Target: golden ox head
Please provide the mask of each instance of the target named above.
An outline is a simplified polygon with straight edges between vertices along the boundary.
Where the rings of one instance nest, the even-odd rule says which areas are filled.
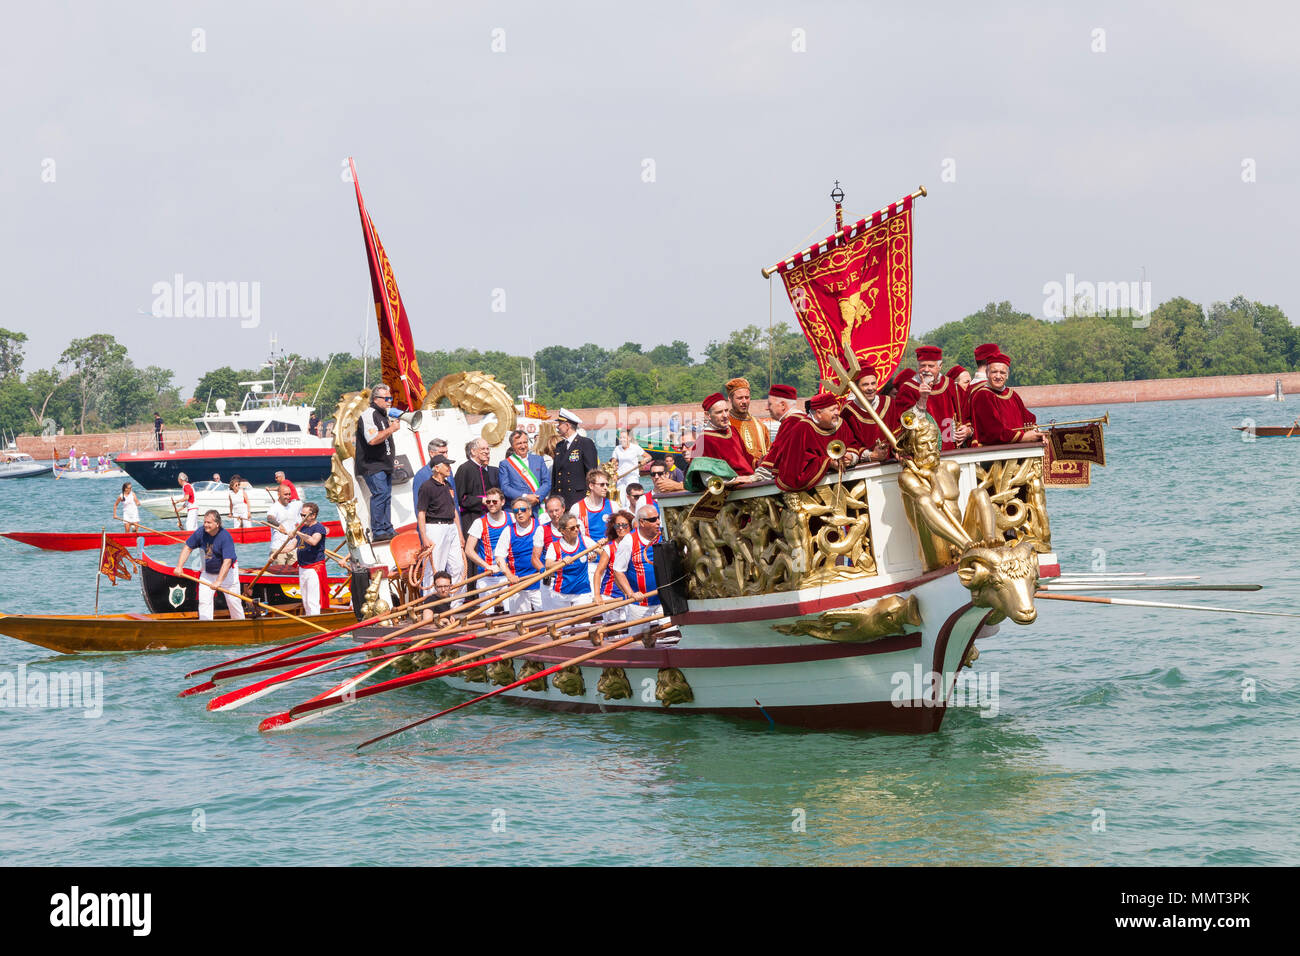
[[[1012,548],[995,548],[976,547],[968,549],[958,562],[957,573],[962,583],[971,593],[973,605],[991,608],[1018,624],[1024,625],[1034,622],[1037,613],[1033,598],[1038,584],[1038,562],[1031,543],[1026,541]]]

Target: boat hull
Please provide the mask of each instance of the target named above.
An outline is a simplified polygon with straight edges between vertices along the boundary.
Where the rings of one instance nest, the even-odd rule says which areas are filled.
[[[1294,426],[1236,426],[1235,430],[1252,433],[1255,437],[1300,437],[1300,427]]]
[[[184,614],[26,615],[7,615],[0,612],[0,634],[61,653],[116,652],[170,649],[204,646],[237,646],[270,643],[283,643],[314,632],[312,628],[298,621],[276,615],[242,621],[223,619],[199,622],[195,616]],[[313,624],[331,630],[356,622],[351,610],[308,618]]]
[[[26,532],[0,532],[0,536],[44,550],[73,551],[98,549],[101,544],[101,533]],[[173,534],[153,533],[130,534],[123,532],[107,533],[107,539],[125,547],[182,545],[188,536],[188,532],[178,531]],[[269,526],[245,528],[229,528],[236,545],[265,543],[270,541],[272,530]],[[329,538],[343,537],[341,522],[324,522]]]
[[[53,465],[38,465],[0,468],[0,479],[15,479],[41,476],[50,473],[53,469]]]
[[[296,483],[324,482],[330,475],[332,448],[273,448],[269,449],[194,449],[124,453],[117,456],[116,463],[144,488],[152,490],[175,490],[178,476],[182,471],[192,478],[205,477],[215,472],[227,478],[235,474],[254,484],[273,484],[276,471],[283,471],[288,479]]]
[[[147,555],[142,555],[140,570],[140,585],[145,604],[151,613],[170,613],[175,612],[198,613],[198,572],[190,568],[183,569],[182,575],[175,574],[174,568],[156,561]],[[298,567],[294,565],[277,574],[274,567],[259,578],[253,587],[252,598],[273,606],[300,605]],[[347,588],[349,578],[327,578],[330,589],[332,607],[351,606],[351,597]],[[257,578],[257,570],[243,570],[240,575],[241,589]],[[172,596],[176,587],[181,589],[178,603],[173,603]]]

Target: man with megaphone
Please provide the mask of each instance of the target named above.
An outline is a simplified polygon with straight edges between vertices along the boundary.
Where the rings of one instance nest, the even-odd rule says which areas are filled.
[[[355,470],[365,482],[370,492],[369,510],[372,542],[389,541],[395,534],[390,517],[391,477],[394,466],[394,447],[391,437],[400,427],[401,421],[393,418],[390,425],[392,390],[387,384],[379,383],[372,391],[370,408],[359,416],[356,435]]]

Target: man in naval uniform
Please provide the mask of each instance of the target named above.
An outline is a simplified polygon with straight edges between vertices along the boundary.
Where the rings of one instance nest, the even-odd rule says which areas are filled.
[[[578,434],[577,429],[582,424],[577,415],[565,408],[561,408],[556,418],[556,430],[560,439],[555,446],[552,469],[551,492],[563,497],[566,511],[570,509],[587,494],[587,475],[600,466],[596,445],[590,438]]]

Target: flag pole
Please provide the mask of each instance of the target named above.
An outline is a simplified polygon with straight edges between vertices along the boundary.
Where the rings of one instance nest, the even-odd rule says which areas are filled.
[[[96,576],[95,615],[98,616],[98,607],[100,587],[100,580],[102,576],[103,563],[106,550],[106,527],[101,527],[101,543],[100,560],[97,567]]]

